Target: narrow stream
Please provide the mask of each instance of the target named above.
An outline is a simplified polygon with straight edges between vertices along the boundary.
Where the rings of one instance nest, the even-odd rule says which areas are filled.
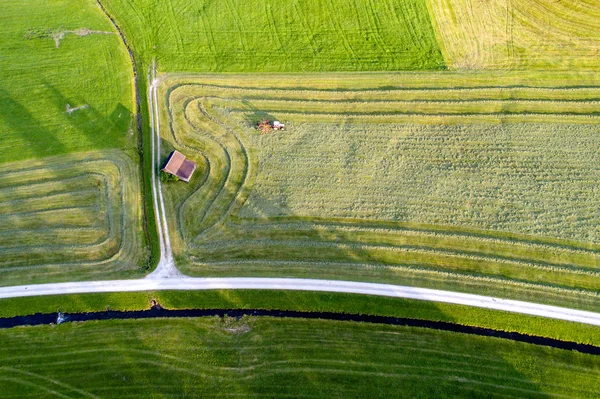
[[[514,332],[508,332],[486,328],[461,325],[456,323],[384,316],[322,312],[316,312],[281,310],[249,309],[196,309],[174,310],[165,309],[158,305],[154,305],[149,310],[125,311],[105,311],[67,314],[63,313],[52,313],[0,318],[0,328],[10,328],[18,326],[26,326],[47,325],[68,322],[78,322],[96,320],[129,319],[172,318],[208,317],[213,316],[238,318],[245,316],[288,318],[316,319],[340,321],[362,322],[378,324],[417,327],[489,337],[493,337],[567,350],[572,350],[587,354],[600,355],[600,347],[597,346]]]

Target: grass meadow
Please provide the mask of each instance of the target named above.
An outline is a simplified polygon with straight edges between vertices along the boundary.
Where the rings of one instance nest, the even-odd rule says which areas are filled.
[[[166,75],[160,91],[163,156],[177,148],[200,165],[191,183],[163,183],[177,266],[193,276],[288,276],[384,282],[487,294],[594,310],[600,305],[599,154],[600,77],[592,71],[598,68],[597,1],[549,2],[496,0],[298,1],[102,0],[103,5],[122,30],[136,58],[144,140],[137,136],[131,60],[111,21],[94,0],[27,1],[4,0],[0,65],[0,286],[47,282],[139,277],[150,267],[148,244],[154,240],[149,177],[139,172],[150,168],[146,73],[153,62]],[[422,329],[329,321],[245,317],[84,322],[0,330],[0,397],[181,397],[196,396],[327,397],[596,397],[600,383],[600,357],[510,341]],[[0,301],[1,317],[41,312],[147,308],[152,298],[167,308],[216,307],[335,311],[440,320],[599,345],[598,327],[448,304],[344,294],[277,291],[211,291],[120,293],[21,298]],[[261,136],[252,127],[263,118],[283,120],[288,130]],[[343,71],[442,70],[447,68],[466,72],[339,73]],[[185,75],[200,72],[263,72],[255,75],[215,74]],[[144,235],[144,203],[150,215]]]
[[[105,0],[106,7],[122,27],[138,53],[147,65],[156,57],[160,70],[166,72],[258,72],[349,71],[382,71],[448,68],[462,70],[532,69],[537,70],[594,70],[599,67],[598,54],[600,38],[595,25],[600,13],[597,0],[570,2],[559,1],[463,0],[418,0],[379,2],[373,1],[286,1],[259,0],[247,1],[231,0],[215,2],[172,0],[157,2],[146,0],[131,2]]]
[[[410,0],[386,2],[368,1],[342,1],[254,0],[250,1],[230,0],[214,2],[175,0],[162,1],[142,0],[131,2],[116,0],[103,0],[105,6],[125,32],[141,61],[149,65],[155,58],[160,71],[178,72],[269,71],[274,72],[297,71],[387,70],[440,69],[445,66],[434,32],[425,0]]]
[[[529,81],[527,74],[506,74],[503,79],[481,74],[396,74],[316,75],[305,78],[298,75],[167,77],[161,93],[166,106],[163,120],[164,156],[175,147],[200,163],[199,173],[189,185],[165,184],[176,253],[183,271],[195,275],[286,275],[391,282],[484,293],[595,309],[599,300],[597,193],[596,139],[599,90],[594,75],[572,75],[570,87],[559,87],[569,78],[560,73]],[[252,125],[264,117],[285,121],[288,130],[260,136]]]
[[[160,395],[164,397],[198,396],[325,397],[425,397],[438,396],[471,397],[477,396],[496,397],[521,396],[540,398],[557,395],[586,398],[596,396],[599,382],[599,357],[503,340],[412,328],[315,320],[288,320],[244,317],[238,320],[229,318],[140,320],[91,322],[1,330],[0,336],[5,344],[0,351],[0,380],[5,381],[1,391],[3,397],[21,397],[80,396],[121,398]]]
[[[159,291],[116,293],[77,294],[5,299],[0,300],[0,317],[8,317],[30,315],[37,313],[54,313],[58,311],[68,314],[111,310],[119,311],[148,310],[154,301],[167,309],[269,309],[293,311],[322,312],[374,315],[448,322],[461,325],[487,328],[500,331],[520,333],[591,345],[600,346],[600,330],[597,326],[473,307],[421,300],[326,292],[315,292],[279,290],[201,290],[197,291]]]

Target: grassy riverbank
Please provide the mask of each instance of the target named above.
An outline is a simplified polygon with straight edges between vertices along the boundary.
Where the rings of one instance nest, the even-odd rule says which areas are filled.
[[[412,328],[315,320],[289,320],[245,317],[241,319],[177,319],[92,322],[0,330],[3,347],[0,351],[0,380],[6,381],[0,396],[35,397],[57,395],[116,397],[120,398],[159,395],[166,397],[187,396],[228,396],[295,397],[427,397],[445,395],[456,397],[481,396],[504,397],[512,395],[544,398],[547,394],[574,397],[594,397],[600,386],[598,374],[600,357],[503,340]]]
[[[449,322],[471,326],[488,328],[505,331],[514,331],[526,334],[600,346],[600,328],[582,324],[457,305],[406,299],[378,297],[350,294],[305,292],[294,291],[228,290],[208,291],[170,291],[127,293],[89,294],[51,296],[9,299],[0,300],[0,317],[8,317],[53,312],[76,313],[108,310],[148,310],[153,299],[168,309],[268,309],[330,312],[377,315]]]

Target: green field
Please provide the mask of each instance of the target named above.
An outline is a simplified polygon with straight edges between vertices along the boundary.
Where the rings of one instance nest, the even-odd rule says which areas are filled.
[[[392,282],[462,290],[591,308],[598,305],[598,232],[597,113],[600,109],[598,81],[593,75],[571,75],[571,87],[555,88],[569,78],[561,74],[506,74],[498,76],[479,74],[396,74],[299,75],[170,77],[163,82],[162,97],[168,111],[163,116],[164,157],[175,146],[200,164],[200,172],[189,185],[174,183],[164,185],[179,266],[192,275],[278,275]],[[263,117],[285,120],[288,130],[261,136],[252,126]]]
[[[382,71],[449,68],[463,70],[483,69],[596,70],[599,66],[600,35],[595,25],[600,13],[599,0],[566,1],[456,0],[358,1],[236,0],[216,2],[173,0],[162,1],[140,0],[129,2],[105,0],[106,6],[123,28],[137,52],[147,66],[155,57],[161,70],[171,72],[189,72],[328,71]]]
[[[0,336],[5,344],[0,351],[0,380],[4,380],[2,397],[50,397],[54,396],[107,397],[259,396],[264,397],[429,397],[436,396],[471,397],[546,396],[595,397],[599,383],[599,357],[491,338],[476,337],[421,329],[338,322],[261,318],[225,319],[179,319],[70,323],[52,327],[18,328],[0,331]]]
[[[3,23],[0,28],[0,130],[2,137],[0,143],[1,163],[97,149],[130,147],[136,143],[132,114],[134,107],[131,64],[128,55],[111,23],[92,0],[52,1],[33,0],[27,2],[8,0],[2,2]]]
[[[385,2],[369,1],[342,1],[254,0],[250,1],[230,0],[214,2],[179,0],[160,1],[140,0],[129,2],[118,0],[103,0],[104,5],[124,31],[140,62],[149,65],[155,58],[161,71],[179,72],[186,71],[314,71],[439,69],[445,66],[433,29],[425,0],[410,0]]]
[[[134,118],[134,99],[131,64],[128,54],[111,22],[93,0],[47,2],[35,0],[30,2],[4,1],[1,7],[4,21],[0,29],[3,39],[0,45],[0,154],[0,285],[112,278],[141,275],[148,262],[146,239],[143,235],[139,159],[136,149],[138,142]]]
[[[191,183],[162,183],[177,268],[192,276],[282,276],[382,282],[485,294],[597,311],[600,301],[600,148],[599,1],[501,0],[132,0],[3,1],[0,8],[3,19],[0,33],[0,286],[52,282],[143,277],[158,253],[151,192],[150,123],[146,93],[151,67],[158,72],[162,159],[177,148],[200,166]],[[596,397],[600,386],[600,357],[504,340],[423,329],[343,322],[246,317],[238,320],[227,318],[108,321],[0,329],[0,397],[329,397]],[[334,293],[234,291],[108,293],[21,298],[0,301],[0,317],[47,312],[147,309],[153,299],[167,308],[258,308],[382,315],[449,322],[600,345],[600,329],[590,325],[435,302]],[[287,130],[261,136],[253,127],[263,118],[285,122]]]
[[[67,315],[76,313],[104,311],[108,309],[116,311],[148,310],[155,301],[165,308],[173,310],[190,309],[258,309],[315,312],[326,312],[388,316],[393,317],[446,322],[507,332],[519,332],[524,334],[591,345],[600,346],[600,327],[592,325],[480,308],[421,300],[338,293],[279,290],[201,290],[197,291],[164,291],[76,294],[45,296],[5,299],[0,300],[0,318],[46,313],[62,312]]]

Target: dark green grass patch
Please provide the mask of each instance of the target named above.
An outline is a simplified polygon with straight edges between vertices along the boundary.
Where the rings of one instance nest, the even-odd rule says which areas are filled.
[[[4,381],[0,397],[50,397],[54,395],[116,397],[186,397],[227,396],[360,398],[367,397],[497,397],[524,396],[534,398],[558,395],[573,397],[594,397],[599,387],[600,357],[502,340],[421,329],[341,322],[263,318],[222,319],[211,318],[92,322],[0,330],[0,338],[4,344],[0,350],[0,380]]]
[[[160,70],[176,72],[185,71],[318,71],[439,69],[444,66],[441,52],[436,41],[425,0],[392,1],[388,2],[366,1],[312,0],[308,1],[288,0],[256,0],[248,1],[232,0],[208,2],[204,1],[169,0],[165,1],[141,0],[130,2],[118,0],[103,0],[104,5],[122,28],[136,53],[148,64],[155,56]]]

